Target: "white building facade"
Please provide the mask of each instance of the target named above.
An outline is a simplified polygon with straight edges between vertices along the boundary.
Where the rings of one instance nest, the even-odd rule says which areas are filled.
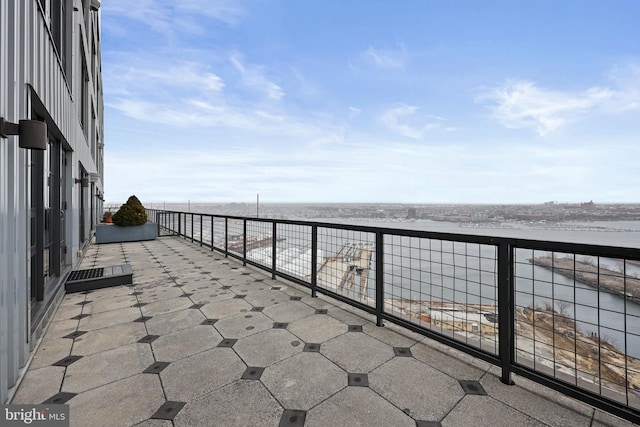
[[[102,211],[103,195],[103,107],[100,50],[100,2],[96,0],[0,0],[0,115],[6,122],[17,123],[21,120],[37,120],[47,123],[46,150],[25,149],[18,146],[21,136],[8,134],[0,139],[0,405],[8,401],[41,335],[64,292],[64,283],[69,273],[81,260],[83,250],[90,240]]]

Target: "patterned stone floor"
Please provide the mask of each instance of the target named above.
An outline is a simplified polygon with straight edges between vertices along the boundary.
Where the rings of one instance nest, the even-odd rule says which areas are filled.
[[[372,316],[325,297],[311,298],[309,290],[271,276],[179,238],[164,237],[155,241],[90,246],[80,268],[84,269],[129,263],[134,271],[133,284],[65,296],[11,403],[68,403],[72,426],[422,426],[622,426],[631,424],[519,377],[515,386],[502,385],[497,368],[421,336],[390,325],[377,327]]]

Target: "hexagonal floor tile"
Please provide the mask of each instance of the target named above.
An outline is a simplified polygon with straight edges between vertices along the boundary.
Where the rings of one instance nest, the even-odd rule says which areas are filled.
[[[253,426],[258,427],[277,425],[283,411],[280,405],[259,381],[239,380],[189,402],[174,419],[176,425],[203,425],[204,420],[210,420],[211,425],[217,425],[245,427]]]
[[[286,330],[278,329],[270,329],[238,341],[234,347],[235,350],[248,366],[257,366],[266,367],[302,351],[303,347],[302,343],[293,335]]]
[[[451,410],[464,395],[463,391],[458,381],[440,372],[429,366],[410,357],[396,357],[370,373],[368,377],[370,387],[375,391],[398,407],[408,409],[412,417],[423,420],[440,420]]]
[[[261,378],[262,382],[273,395],[288,409],[307,410],[322,401],[347,385],[347,376],[345,372],[317,352],[311,353],[300,353],[288,359],[266,368]]]
[[[393,349],[388,345],[363,333],[347,333],[330,340],[322,345],[320,352],[325,355],[330,359],[348,372],[356,372],[367,373],[394,357]]]
[[[214,348],[177,361],[171,364],[160,373],[168,400],[179,401],[185,401],[217,389],[240,378],[247,367],[231,348]]]
[[[347,332],[348,328],[346,324],[326,315],[313,315],[291,323],[288,327],[289,331],[300,338],[305,342],[322,343],[337,336]]]

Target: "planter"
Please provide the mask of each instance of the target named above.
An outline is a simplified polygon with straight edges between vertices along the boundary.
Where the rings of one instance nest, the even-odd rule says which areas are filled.
[[[155,240],[158,234],[157,224],[149,222],[145,224],[137,226],[131,226],[123,227],[112,224],[97,224],[96,229],[96,244],[107,243],[130,242],[136,241]]]

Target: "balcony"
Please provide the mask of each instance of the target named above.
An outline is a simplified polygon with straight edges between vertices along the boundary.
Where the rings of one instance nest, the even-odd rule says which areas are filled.
[[[529,335],[524,318],[533,317],[533,325],[544,330],[546,316],[561,324],[562,316],[517,302],[527,293],[520,286],[532,264],[524,259],[540,258],[540,248],[529,248],[527,256],[516,253],[513,271],[516,304],[510,312],[523,318],[513,322],[514,360],[501,364],[505,330],[497,325],[498,294],[501,250],[491,238],[442,236],[344,226],[251,220],[188,214],[172,215],[153,213],[167,235],[155,241],[90,246],[80,268],[84,269],[129,264],[133,271],[133,286],[119,286],[65,296],[11,403],[65,403],[70,406],[71,426],[171,425],[314,426],[339,425],[429,426],[490,425],[634,425],[598,408],[623,399],[625,404],[613,409],[630,419],[637,413],[632,386],[607,385],[604,374],[588,386],[576,358],[579,340],[573,338],[573,372],[559,359],[550,367],[545,359],[549,344],[535,330]],[[452,281],[454,291],[449,296],[412,288],[414,270],[424,271],[427,241],[429,248],[429,283]],[[456,295],[464,295],[457,279],[464,270],[466,284],[478,282],[477,290],[463,288],[469,302],[461,311]],[[566,330],[554,329],[552,351],[566,351]],[[442,243],[463,239],[465,269],[461,269],[457,246]],[[430,301],[431,319],[421,315],[423,307],[414,301]],[[584,402],[585,397],[602,396],[597,408]],[[572,391],[584,401],[576,400],[555,390]],[[554,306],[566,300],[554,294],[549,299]],[[544,289],[536,289],[532,296],[546,295]],[[469,316],[472,305],[479,316]],[[294,247],[300,257],[290,257]],[[472,280],[469,270],[479,273]],[[568,245],[553,248],[568,251]],[[465,312],[464,320],[454,313]],[[518,242],[523,247],[535,243]]]

